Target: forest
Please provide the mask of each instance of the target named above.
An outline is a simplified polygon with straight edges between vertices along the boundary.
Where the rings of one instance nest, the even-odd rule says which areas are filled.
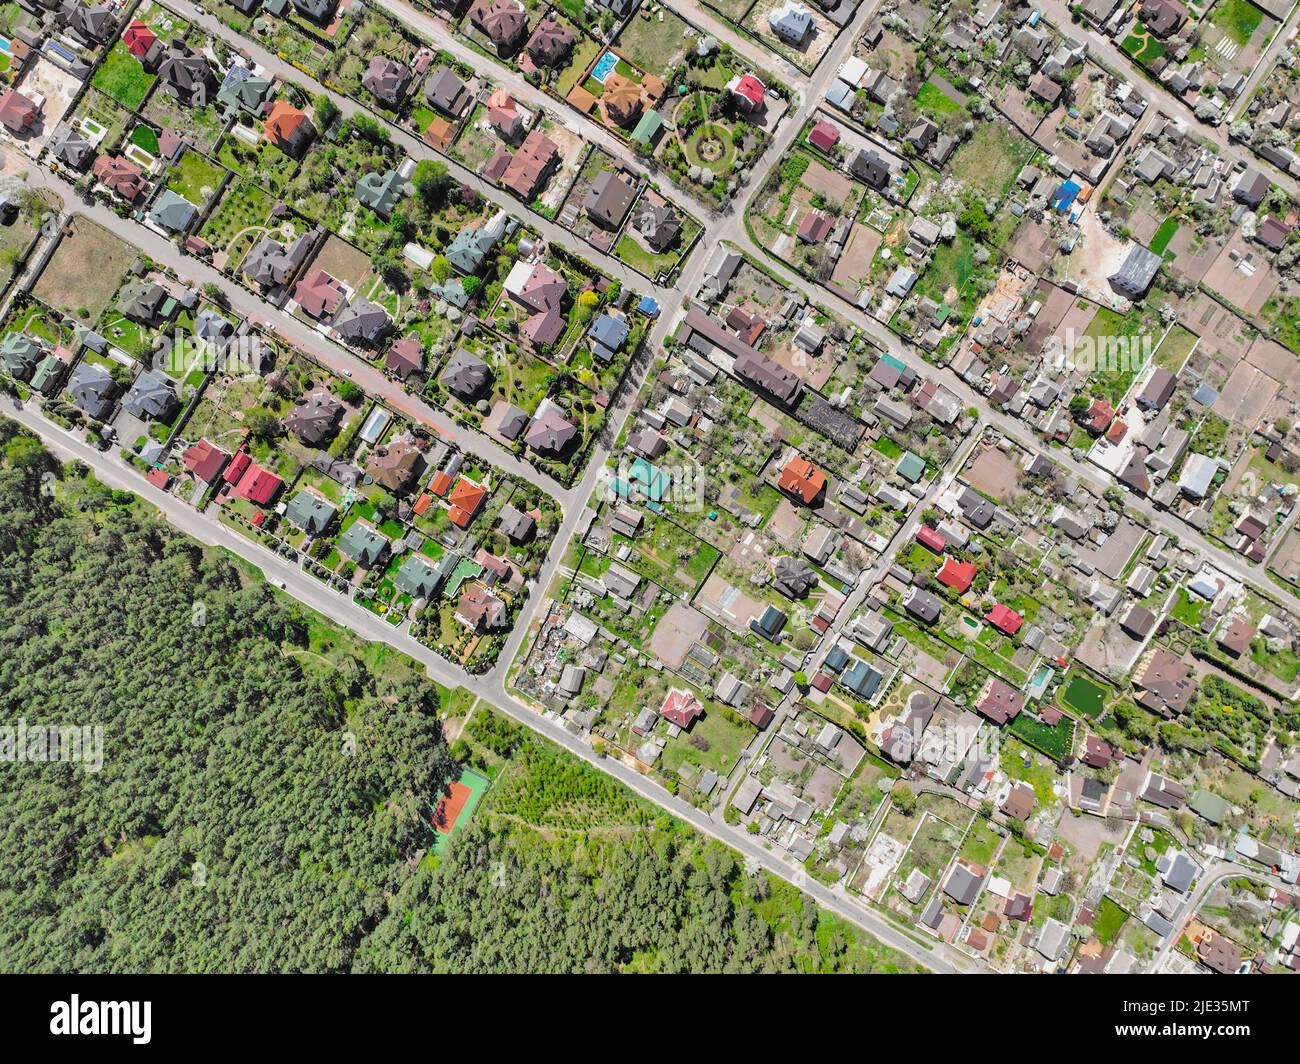
[[[62,467],[26,429],[0,417],[0,725],[103,726],[103,767],[57,762],[9,764],[0,776],[0,970],[118,972],[909,971],[913,966],[780,881],[744,869],[734,852],[706,840],[605,776],[486,707],[478,707],[452,749],[444,739],[438,714],[451,698],[404,656],[354,638],[276,592],[253,570],[180,534],[132,494],[110,490],[76,462]],[[435,857],[429,807],[460,762],[472,763],[493,778],[483,806]]]

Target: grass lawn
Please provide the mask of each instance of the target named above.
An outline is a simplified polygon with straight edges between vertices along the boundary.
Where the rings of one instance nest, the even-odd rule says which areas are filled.
[[[1041,721],[1024,714],[1017,716],[1010,726],[1009,731],[1026,743],[1059,763],[1069,754],[1072,744],[1075,726],[1071,718],[1063,716],[1056,726],[1050,726]]]
[[[92,85],[130,110],[136,110],[144,100],[157,75],[149,73],[130,53],[120,39],[109,52],[92,80]]]
[[[1124,40],[1121,45],[1124,51],[1145,66],[1149,66],[1166,53],[1165,45],[1142,29],[1137,32],[1130,33]]]
[[[946,115],[960,113],[963,109],[961,105],[946,94],[942,89],[928,81],[921,85],[916,95],[915,102],[918,108],[923,112],[935,118],[939,118]]]
[[[1062,689],[1059,700],[1063,706],[1076,712],[1088,719],[1094,719],[1100,715],[1106,704],[1108,693],[1107,689],[1083,675],[1075,675]]]
[[[984,122],[978,124],[973,134],[954,154],[948,170],[968,188],[981,196],[1001,203],[1019,174],[1034,152],[1034,145],[1008,124]]]
[[[1128,913],[1108,897],[1104,895],[1096,908],[1091,926],[1102,944],[1108,946],[1116,939],[1128,918]]]
[[[1116,364],[1115,368],[1095,369],[1092,374],[1092,394],[1102,396],[1116,406],[1127,392],[1133,381],[1145,364],[1147,352],[1139,346],[1142,338],[1148,334],[1142,315],[1133,311],[1122,315],[1102,306],[1096,313],[1084,335],[1095,342],[1099,362],[1103,361],[1102,350],[1108,359],[1113,351],[1127,355],[1127,359]],[[1123,341],[1120,345],[1106,346],[1108,340]],[[1137,353],[1141,358],[1131,357]]]
[[[1157,255],[1162,255],[1179,229],[1179,221],[1175,216],[1166,219],[1158,228],[1151,241],[1150,250]]]
[[[131,143],[143,149],[150,154],[155,156],[159,155],[159,144],[157,135],[150,126],[142,124],[134,128],[130,139]]]
[[[682,145],[689,164],[702,166],[716,174],[728,173],[735,158],[735,149],[731,141],[731,131],[727,126],[712,122],[704,122],[697,128]],[[718,153],[716,158],[705,157],[714,153]]]
[[[1243,46],[1249,42],[1263,18],[1263,12],[1247,0],[1220,0],[1213,9],[1209,21],[1237,44]]]
[[[1282,295],[1271,297],[1261,310],[1261,316],[1273,326],[1273,338],[1295,353],[1300,354],[1300,297]]]
[[[1198,629],[1207,604],[1205,600],[1198,598],[1194,598],[1183,588],[1179,588],[1172,611],[1173,617],[1192,628]]]
[[[1156,365],[1176,373],[1180,370],[1197,342],[1198,337],[1181,325],[1177,325],[1167,333],[1156,352]]]
[[[663,17],[662,23],[658,14],[648,19],[632,18],[617,40],[616,48],[644,72],[661,76],[671,73],[689,50],[694,50],[693,35],[687,37],[688,25],[669,8],[658,7]]]
[[[977,242],[964,230],[958,228],[956,236],[951,242],[940,242],[936,245],[933,259],[912,290],[917,296],[930,298],[938,303],[946,303],[961,309],[966,301],[963,297],[963,290],[975,269],[974,253]],[[949,301],[946,297],[950,287],[957,290],[955,301]]]
[[[185,150],[177,164],[168,173],[167,187],[181,195],[192,203],[202,206],[215,194],[225,173],[223,169],[194,151]]]
[[[678,772],[683,764],[695,765],[698,771],[692,779],[697,780],[704,770],[711,768],[725,777],[735,764],[740,752],[752,738],[755,730],[749,724],[736,724],[726,718],[721,710],[711,707],[694,724],[689,734],[683,733],[666,744],[663,754],[663,766],[667,771]]]

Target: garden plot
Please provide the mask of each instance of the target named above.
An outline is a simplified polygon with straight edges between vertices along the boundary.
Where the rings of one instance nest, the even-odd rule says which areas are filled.
[[[75,215],[65,228],[56,251],[41,273],[32,294],[48,306],[87,325],[99,319],[120,287],[123,280],[137,256],[136,250],[105,229]]]
[[[214,266],[232,272],[251,248],[261,237],[275,228],[271,214],[276,202],[274,197],[242,179],[235,179],[228,184],[220,202],[201,227],[199,235],[214,248]]]

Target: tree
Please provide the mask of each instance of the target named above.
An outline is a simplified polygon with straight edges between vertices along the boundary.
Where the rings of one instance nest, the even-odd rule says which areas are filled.
[[[890,792],[891,803],[901,813],[906,816],[910,816],[916,811],[917,801],[915,793],[909,788],[903,785],[896,785]]]
[[[314,99],[314,114],[315,124],[320,130],[325,131],[333,124],[340,114],[340,109],[331,97],[325,93],[320,93]]]
[[[281,423],[271,411],[264,407],[253,407],[245,412],[243,420],[245,426],[254,438],[262,440],[270,440],[278,436],[281,430]]]
[[[444,203],[453,181],[445,164],[434,160],[425,159],[416,164],[412,177],[412,183],[418,196],[431,209],[439,207]]]

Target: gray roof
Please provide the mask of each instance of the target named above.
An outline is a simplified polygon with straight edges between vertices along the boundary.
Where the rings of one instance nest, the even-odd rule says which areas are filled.
[[[164,189],[157,197],[149,214],[150,219],[161,227],[177,232],[183,232],[188,229],[198,210],[195,205],[171,189]]]
[[[123,405],[126,410],[137,418],[145,419],[168,420],[178,405],[178,400],[169,380],[164,374],[151,370],[146,370],[139,375],[123,399]]]
[[[94,157],[96,153],[94,146],[87,141],[78,130],[70,128],[64,128],[52,138],[48,146],[50,151],[60,162],[77,170],[84,169]]]
[[[347,341],[372,347],[379,341],[391,326],[391,320],[386,311],[378,305],[367,300],[362,299],[349,304],[337,313],[331,323],[332,329],[342,338]]]
[[[442,584],[444,574],[431,560],[419,554],[411,554],[402,564],[393,578],[395,586],[401,591],[416,599],[430,599]]]
[[[436,108],[449,114],[456,115],[463,109],[469,97],[465,83],[447,66],[443,65],[432,73],[426,82],[424,93],[427,102]]]
[[[577,435],[577,427],[565,418],[557,408],[551,406],[539,417],[533,419],[524,434],[524,441],[528,447],[536,451],[553,454],[561,454]]]
[[[123,315],[129,319],[144,324],[152,324],[156,319],[167,297],[165,290],[157,283],[140,280],[134,280],[125,285],[119,295],[117,306]]]
[[[95,363],[83,361],[77,366],[69,382],[67,389],[74,405],[91,417],[103,421],[112,410],[116,386],[110,373],[103,367]]]
[[[337,548],[359,567],[369,569],[380,559],[389,547],[388,539],[371,527],[357,520],[344,533],[337,542]]]
[[[1143,246],[1135,244],[1130,250],[1117,272],[1108,279],[1111,286],[1117,293],[1131,299],[1141,299],[1150,287],[1162,263],[1162,258]]]
[[[327,528],[337,513],[336,507],[330,502],[314,492],[305,489],[299,491],[287,505],[285,515],[287,519],[309,534],[317,535]]]
[[[464,348],[458,348],[439,377],[441,382],[462,399],[473,400],[480,395],[491,379],[491,370],[487,363],[469,353]]]
[[[268,287],[275,287],[285,284],[293,275],[304,260],[315,239],[315,233],[304,233],[287,246],[270,236],[266,236],[252,248],[243,262],[242,271],[258,284]]]

